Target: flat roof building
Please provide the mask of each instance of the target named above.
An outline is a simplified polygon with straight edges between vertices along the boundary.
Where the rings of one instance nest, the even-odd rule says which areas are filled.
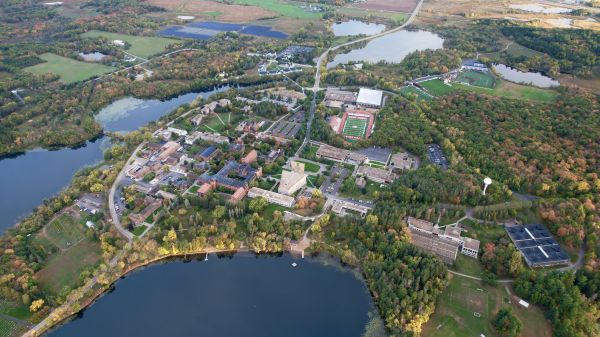
[[[376,108],[381,108],[383,99],[383,92],[378,90],[374,90],[365,88],[361,88],[359,92],[358,96],[356,100],[356,103],[361,106]]]
[[[393,182],[397,178],[395,173],[387,170],[368,166],[367,165],[363,165],[358,168],[357,173],[358,176],[363,176],[377,183],[383,184]]]
[[[344,216],[350,214],[357,214],[364,218],[368,212],[373,208],[366,206],[342,200],[335,200],[331,210],[335,213]]]
[[[569,256],[563,250],[553,237],[543,225],[536,224],[521,226],[507,226],[506,230],[509,236],[521,253],[530,267],[543,267],[566,264],[569,264]]]
[[[417,158],[413,156],[406,152],[400,152],[393,155],[392,156],[390,161],[390,165],[395,172],[399,172],[418,168]]]
[[[368,161],[376,161],[387,165],[390,159],[391,153],[391,149],[376,146],[372,146],[367,148],[355,151],[367,157]]]
[[[456,259],[459,246],[460,245],[456,242],[446,238],[416,230],[412,227],[410,227],[412,244],[426,251],[434,254],[441,258],[446,264],[453,264]]]
[[[266,199],[270,203],[290,208],[295,204],[295,199],[292,197],[278,193],[254,187],[248,191],[248,197],[251,198],[262,197]]]
[[[287,195],[292,195],[307,184],[307,176],[304,172],[290,171],[286,171],[284,170],[281,177],[280,184],[278,188],[278,192]]]

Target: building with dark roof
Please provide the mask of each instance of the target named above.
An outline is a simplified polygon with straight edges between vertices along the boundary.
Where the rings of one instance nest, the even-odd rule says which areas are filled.
[[[252,181],[256,178],[262,175],[261,169],[255,169],[248,165],[244,164],[240,164],[234,161],[229,161],[220,171],[213,175],[209,175],[206,173],[198,177],[198,181],[203,184],[205,183],[212,184],[226,188],[233,191],[237,191],[240,188],[247,189]]]
[[[530,267],[544,267],[567,264],[569,263],[569,257],[560,246],[544,226],[537,224],[532,225],[518,226],[507,226],[506,230],[510,238],[521,253]]]
[[[476,60],[468,59],[470,60],[464,60],[461,65],[461,69],[473,70],[483,72],[487,72],[490,70],[489,69],[485,64],[480,62]]]
[[[387,148],[374,146],[355,151],[366,156],[369,161],[376,161],[387,165],[389,161],[391,156],[392,150]]]

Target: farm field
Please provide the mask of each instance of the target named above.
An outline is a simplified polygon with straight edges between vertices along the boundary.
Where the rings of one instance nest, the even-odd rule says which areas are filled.
[[[25,68],[24,70],[31,73],[40,75],[48,73],[52,73],[60,76],[60,82],[67,84],[73,83],[81,81],[116,70],[116,68],[111,67],[101,64],[84,62],[50,53],[45,53],[38,56],[46,62]]]
[[[363,2],[356,6],[363,9],[367,9],[380,11],[403,12],[408,13],[412,11],[416,5],[418,1],[416,0],[367,0]]]
[[[466,83],[472,86],[475,86],[487,88],[494,88],[495,84],[495,79],[493,75],[486,73],[475,71],[470,70],[461,72],[457,77],[456,81],[462,83]]]
[[[146,58],[164,52],[170,44],[177,43],[178,40],[160,37],[150,36],[136,36],[102,31],[92,30],[81,35],[89,38],[104,37],[111,41],[114,40],[122,40],[132,45],[125,51],[139,57]]]
[[[58,294],[64,286],[72,287],[78,282],[80,273],[87,268],[95,265],[100,261],[101,251],[99,243],[86,239],[75,246],[50,258],[45,267],[36,273],[35,277],[38,281],[41,287],[53,293]]]
[[[301,7],[301,3],[293,3],[282,0],[234,0],[234,4],[250,5],[260,7],[267,10],[271,11],[283,16],[300,19],[308,20],[317,19],[321,17],[321,13],[315,13],[306,11]]]
[[[428,93],[434,96],[438,96],[445,95],[451,93],[455,90],[452,86],[447,85],[442,81],[438,79],[433,79],[435,80],[431,80],[419,83],[420,85],[428,91]]]
[[[400,23],[404,22],[407,18],[408,14],[400,12],[381,11],[375,10],[371,10],[363,8],[344,7],[342,8],[338,8],[336,11],[342,14],[359,17],[369,16],[378,17],[389,19],[396,22],[396,23]]]
[[[470,86],[457,83],[452,84],[454,88],[477,92],[494,96],[528,100],[546,102],[554,101],[557,97],[557,93],[552,90],[537,88],[529,86],[512,83],[498,79],[496,87],[493,89]]]
[[[49,241],[61,250],[66,250],[80,242],[85,238],[81,225],[69,214],[62,214],[43,229],[43,232]]]
[[[260,7],[254,6],[249,6],[226,4],[208,0],[197,0],[193,1],[183,0],[149,0],[147,3],[167,9],[181,16],[181,14],[213,19],[217,19],[229,22],[247,22],[269,17],[273,17],[275,13]]]

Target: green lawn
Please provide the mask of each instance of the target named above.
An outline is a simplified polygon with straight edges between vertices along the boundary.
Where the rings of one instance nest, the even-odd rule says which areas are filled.
[[[18,336],[22,333],[24,332],[25,328],[19,324],[13,321],[8,320],[0,317],[0,337],[14,337]]]
[[[226,127],[226,125],[222,123],[227,123],[227,114],[223,114],[223,116],[211,115],[209,118],[204,120],[201,128],[205,131],[212,132],[219,132],[223,131]],[[221,119],[218,118],[220,117]]]
[[[101,256],[100,243],[86,239],[75,246],[59,254],[52,256],[43,268],[34,275],[38,281],[41,288],[57,295],[64,286],[74,287],[78,281],[80,273],[87,268],[94,267],[99,263]]]
[[[303,163],[305,166],[305,170],[306,172],[317,173],[320,171],[320,167],[319,165],[308,161],[300,160],[296,160],[296,162]]]
[[[381,17],[393,20],[397,23],[402,23],[406,20],[409,15],[405,13],[387,11],[383,11],[371,10],[359,8],[346,8],[342,7],[336,9],[336,11],[347,16],[363,18],[371,16],[376,17]]]
[[[497,86],[493,89],[470,86],[457,83],[452,84],[454,88],[464,90],[501,97],[546,102],[555,101],[558,95],[556,91],[548,89],[544,89],[523,85],[512,83],[498,79],[497,80]]]
[[[319,13],[315,13],[306,11],[302,8],[300,3],[294,3],[282,0],[234,0],[233,2],[236,4],[240,4],[251,5],[263,8],[271,11],[283,16],[300,19],[310,20],[313,19],[319,19],[322,15]]]
[[[83,231],[83,226],[76,221],[70,214],[62,214],[57,218],[46,226],[44,230],[47,238],[55,245],[62,250],[68,249],[76,244],[85,238]]]
[[[484,270],[480,263],[478,259],[473,258],[460,253],[459,253],[455,262],[451,269],[458,272],[477,277],[481,277],[484,271]]]
[[[131,232],[136,236],[140,236],[147,228],[147,226],[143,225],[137,227]]]
[[[428,93],[434,96],[438,96],[445,95],[451,93],[455,90],[452,86],[445,84],[442,80],[436,79],[432,79],[434,80],[429,80],[424,82],[420,82],[419,85],[426,89]]]
[[[67,84],[81,81],[116,70],[116,68],[103,65],[98,63],[84,62],[50,53],[45,53],[39,56],[40,58],[46,61],[46,62],[25,68],[24,70],[31,73],[40,75],[50,73],[52,73],[60,76],[60,82]]]
[[[109,41],[118,40],[124,41],[132,45],[126,51],[134,55],[145,58],[164,52],[170,44],[177,43],[178,40],[160,37],[150,36],[138,36],[92,30],[81,35],[84,37],[88,37],[92,38],[101,37],[106,37]]]
[[[269,204],[262,212],[261,216],[264,218],[268,219],[272,219],[273,213],[278,210],[279,211],[283,214],[284,210],[285,211],[290,209],[279,205],[273,204]]]
[[[408,97],[415,96],[419,100],[431,100],[431,96],[429,96],[420,90],[412,86],[405,86],[400,89],[400,94],[408,98]]]

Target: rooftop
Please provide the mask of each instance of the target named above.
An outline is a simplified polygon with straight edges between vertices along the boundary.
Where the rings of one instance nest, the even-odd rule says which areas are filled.
[[[569,257],[562,249],[553,237],[544,226],[537,224],[531,225],[506,227],[507,233],[518,249],[520,250],[526,261],[531,266],[545,266],[557,264],[563,264],[568,263]]]
[[[392,152],[391,149],[373,146],[368,148],[362,149],[355,152],[357,152],[364,155],[371,161],[375,161],[383,163],[387,165],[388,162],[390,158]]]
[[[380,106],[382,102],[383,96],[383,92],[378,90],[374,90],[365,88],[361,88],[358,95],[357,102],[359,104],[363,104],[376,106]]]

